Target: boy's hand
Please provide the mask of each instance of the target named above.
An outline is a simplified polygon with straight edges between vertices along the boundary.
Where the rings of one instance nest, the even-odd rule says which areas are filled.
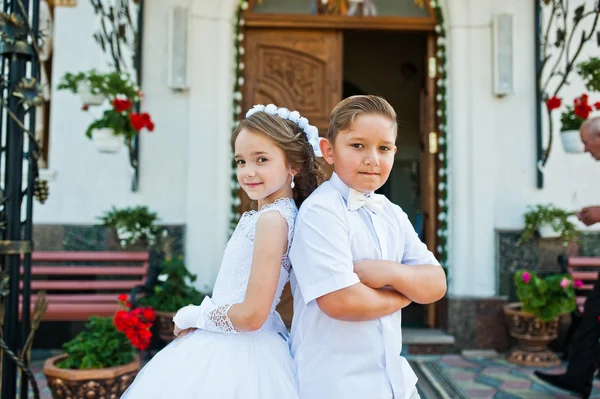
[[[174,335],[178,338],[180,338],[184,336],[190,332],[197,330],[197,328],[190,328],[182,330],[178,327],[175,324],[174,331]]]
[[[354,263],[354,270],[363,284],[374,289],[378,289],[390,284],[392,271],[390,266],[390,262],[378,260],[363,260]]]

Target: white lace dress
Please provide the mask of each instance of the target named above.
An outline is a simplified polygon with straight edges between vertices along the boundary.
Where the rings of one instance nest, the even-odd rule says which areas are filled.
[[[167,398],[200,399],[212,398],[227,399],[298,399],[294,366],[289,350],[287,329],[275,309],[285,284],[288,280],[291,267],[287,252],[282,259],[278,286],[268,319],[259,331],[237,333],[227,316],[228,307],[244,300],[250,273],[253,252],[256,223],[262,212],[278,211],[288,223],[288,249],[291,245],[297,209],[295,203],[289,199],[281,199],[263,207],[258,211],[247,212],[242,217],[225,250],[220,270],[215,284],[212,298],[207,297],[200,306],[190,306],[180,309],[174,320],[180,328],[195,327],[199,329],[173,341],[157,354],[141,371],[131,386],[122,397],[128,399]]]

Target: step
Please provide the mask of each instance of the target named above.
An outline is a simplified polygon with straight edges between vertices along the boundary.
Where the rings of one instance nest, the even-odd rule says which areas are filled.
[[[440,329],[416,328],[407,328],[403,330],[402,336],[403,344],[403,354],[445,354],[454,352],[455,338],[451,335]]]

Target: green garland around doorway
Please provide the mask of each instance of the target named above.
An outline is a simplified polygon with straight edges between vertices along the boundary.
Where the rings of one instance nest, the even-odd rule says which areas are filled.
[[[436,251],[439,259],[443,266],[447,266],[448,258],[448,175],[447,138],[448,134],[447,127],[446,84],[447,80],[446,61],[446,32],[444,26],[444,19],[439,0],[431,0],[430,4],[434,10],[437,20],[436,30],[437,36],[437,49],[438,85],[436,100],[438,104],[437,119],[439,123],[438,140],[439,175],[438,184],[439,197],[438,210],[438,228],[437,232],[438,244]],[[247,0],[240,0],[235,16],[234,37],[234,51],[235,55],[234,66],[233,109],[232,116],[233,126],[237,126],[242,110],[242,89],[245,82],[243,77],[244,65],[243,61],[244,49],[243,45],[244,39],[244,28],[245,22],[242,16],[244,11],[248,8]],[[237,181],[234,162],[232,162],[231,191],[230,234],[232,233],[240,217],[238,210],[240,203],[238,192],[240,187]]]

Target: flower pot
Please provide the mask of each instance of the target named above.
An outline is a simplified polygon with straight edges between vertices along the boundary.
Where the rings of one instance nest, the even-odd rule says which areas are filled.
[[[84,104],[96,106],[102,105],[107,98],[102,94],[96,94],[92,93],[89,84],[86,82],[79,82],[77,85],[77,93]]]
[[[564,150],[568,153],[584,153],[584,145],[580,138],[580,134],[578,130],[569,130],[567,131],[561,131],[560,134],[561,139]]]
[[[507,355],[507,361],[525,366],[544,367],[556,366],[561,363],[556,354],[548,349],[548,344],[558,337],[558,330],[559,318],[548,322],[540,321],[536,316],[521,311],[521,303],[513,303],[505,306],[504,311],[508,326],[509,334],[518,341],[517,347],[511,349]]]
[[[124,136],[122,135],[115,135],[113,129],[107,128],[101,128],[92,130],[92,140],[94,144],[99,152],[108,153],[117,153],[124,147],[125,143]]]
[[[541,238],[555,238],[560,237],[560,232],[558,232],[553,228],[551,224],[546,223],[542,225],[538,228],[538,232]]]
[[[93,398],[100,399],[119,398],[134,380],[140,369],[140,360],[136,357],[133,362],[123,365],[109,368],[84,370],[62,369],[56,366],[57,362],[67,357],[66,353],[47,359],[44,365],[43,371],[54,399],[81,398]]]
[[[164,312],[155,310],[156,319],[155,320],[155,324],[157,325],[159,338],[160,337],[164,342],[168,343],[172,341],[175,337],[173,332],[174,328],[173,317],[175,316],[175,312]]]

